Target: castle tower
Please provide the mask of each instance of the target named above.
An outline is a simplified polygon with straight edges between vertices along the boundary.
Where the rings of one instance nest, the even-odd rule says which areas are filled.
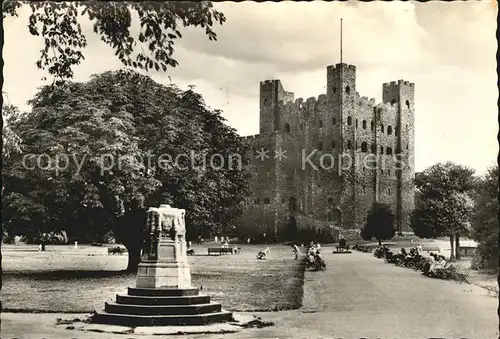
[[[339,174],[339,155],[344,154],[350,155],[350,159],[354,161],[356,133],[355,124],[356,80],[356,70],[355,66],[341,63],[336,65],[327,67],[327,115],[326,119],[331,126],[328,130],[328,137],[331,141],[333,151],[336,156],[337,161],[334,169]],[[340,208],[342,221],[341,222],[345,227],[353,226],[355,210],[355,170],[355,165],[353,162],[351,167],[340,174],[338,195],[332,197],[335,205]]]
[[[260,134],[269,133],[278,130],[282,130],[280,112],[280,105],[289,101],[293,101],[294,97],[294,94],[289,92],[284,91],[283,87],[280,80],[267,80],[260,83]]]
[[[397,112],[397,124],[395,130],[397,141],[396,154],[401,162],[401,167],[397,172],[397,196],[396,211],[397,228],[398,232],[402,232],[403,228],[409,224],[410,220],[410,214],[414,207],[413,183],[414,177],[414,84],[403,80],[398,80],[398,82],[387,83],[383,84],[383,102],[396,106]]]

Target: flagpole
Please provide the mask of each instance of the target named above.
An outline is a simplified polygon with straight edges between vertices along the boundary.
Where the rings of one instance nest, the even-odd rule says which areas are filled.
[[[343,52],[342,47],[342,34],[343,34],[342,30],[343,26],[342,28],[342,23],[343,19],[341,17],[340,24],[340,63],[342,63],[342,56]]]

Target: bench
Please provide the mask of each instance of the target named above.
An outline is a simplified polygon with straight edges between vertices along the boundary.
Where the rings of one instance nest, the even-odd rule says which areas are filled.
[[[212,253],[216,253],[220,255],[225,254],[233,254],[234,251],[233,248],[226,248],[220,247],[222,248],[208,248],[208,255],[211,255]]]

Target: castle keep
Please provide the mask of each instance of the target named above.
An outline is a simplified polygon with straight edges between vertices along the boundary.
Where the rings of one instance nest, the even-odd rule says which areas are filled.
[[[360,96],[356,89],[356,66],[341,63],[327,67],[326,78],[326,93],[306,100],[294,98],[294,94],[285,90],[279,80],[268,80],[260,83],[260,134],[253,136],[244,137],[252,152],[252,169],[255,175],[251,187],[254,196],[248,201],[243,218],[255,226],[279,233],[291,218],[297,222],[299,228],[309,226],[303,223],[311,223],[326,230],[336,226],[345,229],[362,229],[373,202],[390,204],[396,217],[396,226],[399,231],[406,229],[414,206],[413,193],[414,165],[414,83],[400,80],[382,84],[382,103],[376,104],[374,99]]]

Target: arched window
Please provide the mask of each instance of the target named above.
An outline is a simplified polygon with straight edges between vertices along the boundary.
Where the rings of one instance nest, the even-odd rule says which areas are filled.
[[[264,204],[269,204],[270,203],[270,199],[269,198],[265,198],[264,200]]]
[[[384,152],[383,146],[380,146],[380,154],[382,154],[383,156]]]
[[[352,125],[352,117],[350,116],[348,116],[347,121],[348,125]]]
[[[322,120],[319,120],[319,127],[322,128],[323,127],[323,123]]]
[[[317,147],[319,151],[322,151],[323,146],[322,142],[318,142]]]
[[[290,129],[291,131],[290,126],[290,125],[291,124],[287,123],[285,125],[285,131],[286,133],[290,133]]]
[[[366,153],[368,149],[367,144],[366,142],[362,142],[361,147],[361,151],[364,153]]]
[[[410,104],[408,100],[407,99],[405,103],[408,109],[409,107],[410,109]]]
[[[387,133],[388,135],[392,135],[392,127],[389,125],[387,128]]]
[[[371,125],[370,123],[371,127],[371,131],[375,130],[374,129],[374,121],[371,121]]]
[[[392,148],[391,147],[387,147],[386,150],[386,154],[388,155],[392,155]]]
[[[406,148],[407,151],[409,148],[407,143]]]
[[[381,129],[381,133],[384,133],[384,125],[382,124],[380,125]]]
[[[394,99],[391,100],[391,105],[394,105],[397,101]]]
[[[366,130],[367,126],[367,124],[366,120],[363,120],[362,123],[362,128]]]
[[[350,88],[351,87],[347,86],[345,88],[346,93],[349,94],[350,94]]]
[[[350,151],[352,148],[352,142],[350,139],[347,144],[347,147]]]
[[[356,119],[355,122],[355,127],[357,130],[358,126],[358,119]]]
[[[336,88],[334,85],[332,88],[333,93],[336,93]]]
[[[391,176],[389,175],[391,175],[391,171],[389,169],[387,175]]]
[[[296,205],[296,201],[295,197],[290,197],[289,202],[289,207],[290,211],[296,211],[297,206]]]
[[[332,119],[332,124],[335,125],[336,123],[336,119],[334,116]]]
[[[333,150],[335,149],[336,145],[336,143],[334,139],[331,143],[331,146]]]
[[[373,142],[371,145],[371,152],[372,154],[376,154],[377,150],[376,151],[376,146]]]

